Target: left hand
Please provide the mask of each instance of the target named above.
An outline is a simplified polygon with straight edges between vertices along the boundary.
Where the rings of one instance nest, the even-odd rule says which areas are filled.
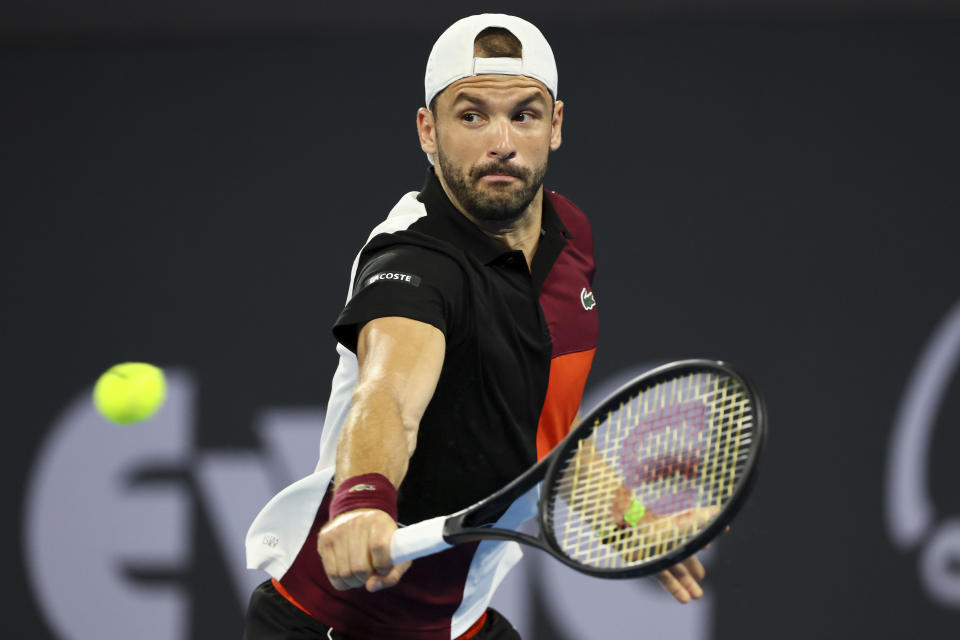
[[[698,599],[702,597],[703,591],[699,583],[705,576],[705,569],[697,557],[693,555],[681,562],[659,573],[657,577],[662,587],[668,592],[679,602],[684,604],[693,599]]]
[[[683,561],[659,573],[658,578],[661,586],[683,605],[693,599],[698,599],[702,597],[703,591],[699,584],[705,577],[705,570],[702,564],[694,554]],[[709,549],[712,544],[708,543],[702,550]],[[729,531],[731,527],[727,526],[724,531]]]

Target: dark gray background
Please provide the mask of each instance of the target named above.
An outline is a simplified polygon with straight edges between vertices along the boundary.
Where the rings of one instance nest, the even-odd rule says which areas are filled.
[[[703,18],[661,20],[593,15],[588,23],[530,11],[553,45],[560,69],[560,95],[567,103],[564,144],[551,160],[547,183],[580,204],[594,222],[599,268],[596,290],[602,330],[594,377],[642,362],[697,356],[728,359],[752,374],[767,394],[773,427],[760,484],[714,570],[717,638],[920,637],[958,628],[958,610],[932,602],[919,586],[915,555],[894,549],[883,527],[883,480],[890,426],[908,375],[933,328],[959,296],[958,189],[960,23],[950,18]],[[350,262],[369,230],[404,192],[420,188],[426,163],[415,140],[414,115],[422,100],[422,69],[430,46],[446,20],[438,16],[365,30],[356,20],[267,35],[227,29],[152,29],[150,38],[78,29],[65,36],[54,18],[10,36],[0,51],[0,169],[4,295],[3,499],[16,520],[23,509],[22,483],[45,430],[69,398],[114,362],[133,359],[183,365],[202,379],[199,448],[242,449],[257,445],[246,425],[259,405],[322,405],[335,362],[329,328],[342,302]],[[195,590],[192,638],[238,637],[237,608],[215,586],[225,580],[200,511],[196,568],[179,579]],[[960,381],[954,378],[940,417],[929,472],[940,518],[960,510],[954,457],[960,442]],[[6,595],[9,637],[51,638],[28,589],[12,589]],[[3,529],[4,562],[13,585],[26,583],[18,525]]]
[[[793,19],[851,17],[940,17],[960,15],[960,4],[954,0],[637,0],[633,2],[594,0],[588,3],[569,0],[521,0],[487,3],[474,9],[428,0],[345,2],[326,2],[318,0],[284,0],[280,2],[262,2],[258,0],[106,0],[79,2],[75,0],[6,0],[0,8],[0,37],[30,41],[56,38],[128,38],[186,36],[208,37],[212,34],[314,34],[325,29],[359,28],[365,31],[441,27],[469,13],[500,12],[570,22],[613,22],[625,20],[664,19],[768,18]]]

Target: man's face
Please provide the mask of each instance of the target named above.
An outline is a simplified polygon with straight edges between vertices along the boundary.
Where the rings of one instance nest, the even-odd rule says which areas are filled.
[[[432,132],[427,133],[435,146],[436,166],[440,178],[457,204],[479,222],[508,223],[520,217],[540,192],[550,151],[559,147],[562,118],[562,103],[554,104],[548,91],[540,82],[524,76],[496,75],[480,75],[462,79],[445,88],[437,97],[434,107]],[[423,145],[424,132],[421,126],[421,141]]]

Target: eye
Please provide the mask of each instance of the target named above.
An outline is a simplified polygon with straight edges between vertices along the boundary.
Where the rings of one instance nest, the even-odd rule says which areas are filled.
[[[475,113],[469,112],[471,113],[465,113],[461,115],[461,120],[466,123],[470,124],[474,124],[479,122],[479,115]]]
[[[517,114],[514,119],[522,123],[530,122],[537,117],[535,113],[528,111],[524,111]]]

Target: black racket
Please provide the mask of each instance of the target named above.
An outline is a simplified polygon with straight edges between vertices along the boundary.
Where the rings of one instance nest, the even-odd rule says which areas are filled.
[[[753,483],[766,429],[765,409],[759,393],[745,378],[726,363],[704,360],[687,360],[664,365],[639,376],[612,394],[593,410],[549,455],[495,494],[457,513],[434,518],[399,529],[392,538],[391,553],[394,564],[431,554],[459,543],[487,539],[515,541],[541,548],[577,570],[599,577],[624,578],[655,573],[684,559],[702,548],[727,526],[743,503]],[[490,526],[510,504],[541,482],[538,536]]]

